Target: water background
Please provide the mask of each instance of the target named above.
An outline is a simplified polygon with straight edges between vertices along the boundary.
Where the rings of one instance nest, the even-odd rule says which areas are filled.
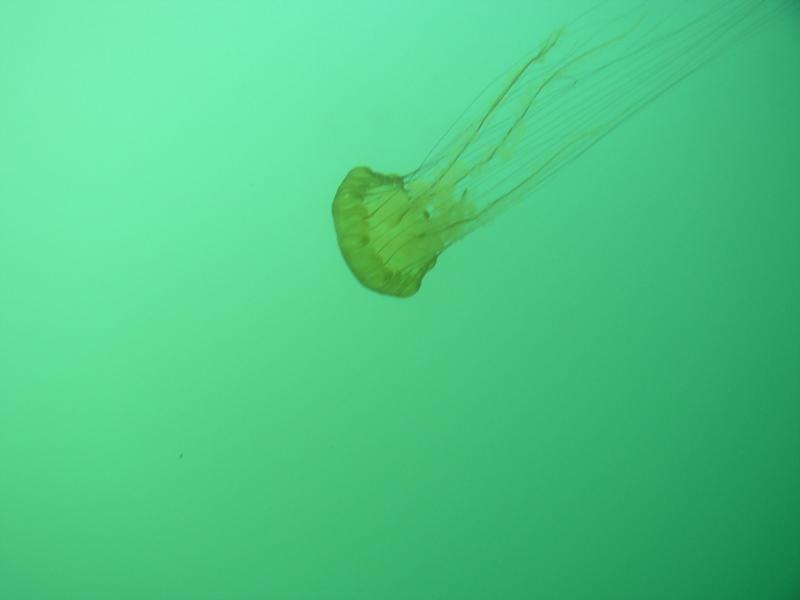
[[[790,599],[800,595],[800,19],[789,16],[733,50],[630,121],[533,196],[446,252],[410,301],[382,297],[359,287],[338,254],[330,214],[332,195],[348,168],[361,163],[389,173],[411,170],[481,87],[588,2],[207,2],[10,2],[0,4],[0,598],[9,600],[207,598],[334,599]]]

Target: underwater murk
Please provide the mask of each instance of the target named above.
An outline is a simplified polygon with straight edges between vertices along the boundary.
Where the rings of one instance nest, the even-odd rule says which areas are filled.
[[[363,165],[350,170],[335,193],[332,210],[339,248],[353,275],[367,288],[390,296],[407,297],[415,294],[443,251],[513,204],[528,197],[541,184],[605,137],[622,123],[734,45],[798,5],[791,0],[736,0],[709,2],[623,2],[615,0],[600,3],[574,21],[553,31],[535,50],[486,87],[453,124],[415,170],[404,175],[378,173]]]

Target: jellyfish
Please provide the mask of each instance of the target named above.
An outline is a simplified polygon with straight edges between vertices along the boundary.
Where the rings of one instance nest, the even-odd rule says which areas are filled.
[[[440,139],[416,169],[404,175],[380,173],[361,165],[348,172],[334,196],[332,211],[338,245],[346,263],[358,281],[371,290],[391,296],[408,297],[415,294],[443,251],[530,193],[644,107],[790,6],[793,0],[739,0],[654,3],[610,0],[597,6],[552,33],[530,53],[484,89]]]

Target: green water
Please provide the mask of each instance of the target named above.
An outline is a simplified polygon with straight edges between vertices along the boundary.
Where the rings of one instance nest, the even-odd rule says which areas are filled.
[[[210,599],[790,599],[800,597],[800,19],[791,12],[662,97],[524,201],[446,252],[415,297],[404,301],[372,293],[356,283],[338,251],[329,207],[338,183],[354,164],[368,164],[386,173],[412,170],[474,93],[572,13],[577,2],[296,3],[216,2],[7,2],[0,4],[0,599]]]

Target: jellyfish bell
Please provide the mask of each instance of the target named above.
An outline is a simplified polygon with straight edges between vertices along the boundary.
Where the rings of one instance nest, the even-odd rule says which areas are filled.
[[[368,288],[381,293],[402,297],[410,296],[417,292],[425,275],[435,264],[439,252],[429,253],[432,238],[425,229],[429,218],[425,211],[414,209],[401,176],[380,174],[366,167],[356,167],[349,172],[340,186],[333,201],[333,214],[339,247],[348,266],[359,281]]]
[[[348,267],[363,286],[380,293],[400,297],[413,296],[444,250],[521,198],[525,196],[644,107],[745,36],[792,5],[794,0],[730,0],[705,3],[676,1],[656,14],[648,4],[611,0],[592,9],[570,25],[558,29],[534,51],[484,90],[434,147],[418,168],[407,175],[381,174],[363,165],[352,169],[341,182],[333,201],[332,210],[338,245]]]
[[[425,275],[435,266],[439,254],[451,244],[462,237],[477,213],[466,198],[456,201],[451,190],[441,187],[425,192],[413,180],[397,175],[384,175],[362,166],[351,169],[340,186],[333,201],[333,214],[338,243],[347,264],[358,280],[369,289],[388,295],[407,297],[417,292]]]

